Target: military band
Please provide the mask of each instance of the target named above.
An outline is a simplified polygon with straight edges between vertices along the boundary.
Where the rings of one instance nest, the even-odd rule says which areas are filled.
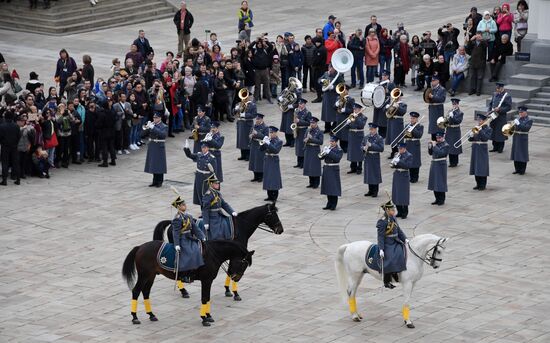
[[[343,150],[338,145],[338,137],[330,136],[329,146],[324,147],[320,159],[324,160],[321,184],[321,194],[327,196],[327,203],[323,210],[335,210],[338,202],[338,197],[342,195],[339,163],[343,156]]]
[[[164,174],[167,173],[167,166],[165,144],[165,140],[168,133],[168,126],[161,121],[161,114],[156,112],[153,116],[153,122],[149,122],[145,127],[145,133],[149,135],[149,143],[147,147],[147,152],[144,170],[145,173],[153,174],[153,180],[149,187],[161,187],[164,179]]]
[[[193,204],[198,205],[202,205],[202,198],[208,189],[207,179],[212,173],[210,170],[209,163],[214,170],[216,170],[216,158],[210,153],[208,144],[204,142],[201,143],[201,151],[197,153],[191,153],[187,140],[184,149],[184,151],[187,157],[195,162],[196,162],[196,167],[194,183],[193,200]]]
[[[518,106],[519,115],[520,116],[513,121],[514,127],[512,146],[511,158],[514,162],[514,166],[515,170],[513,174],[525,175],[527,163],[529,161],[528,144],[528,135],[533,123],[533,120],[529,118],[526,106]]]
[[[421,145],[420,141],[423,135],[424,131],[424,127],[422,124],[418,123],[420,114],[417,112],[409,112],[410,122],[407,129],[404,140],[407,146],[407,150],[412,154],[412,162],[409,169],[410,179],[410,183],[417,183],[419,178],[419,170],[421,166]]]
[[[493,111],[497,116],[490,124],[492,131],[491,139],[492,141],[492,147],[491,152],[495,152],[502,153],[504,148],[507,137],[503,135],[502,128],[507,122],[507,112],[511,110],[512,104],[512,100],[511,95],[506,92],[503,83],[497,82],[496,85],[496,90],[492,97],[492,98],[488,107],[488,112]]]
[[[249,170],[253,172],[254,178],[250,181],[255,182],[262,182],[263,180],[264,157],[265,153],[264,151],[260,149],[260,143],[264,138],[269,136],[269,129],[264,122],[264,115],[257,112],[254,126],[250,135],[251,139],[250,151],[249,164]]]
[[[356,119],[349,123],[347,159],[350,163],[350,170],[348,174],[356,173],[357,174],[362,174],[363,168],[363,161],[365,157],[364,151],[362,148],[362,143],[365,136],[365,127],[368,119],[366,115],[363,114],[364,109],[361,104],[354,102],[353,107],[353,113]]]
[[[193,130],[196,130],[197,134],[197,138],[194,142],[193,153],[198,153],[200,150],[201,142],[205,137],[208,132],[210,132],[211,126],[211,122],[210,118],[206,114],[204,109],[201,105],[197,105],[197,116],[195,116],[193,123]]]
[[[452,105],[452,109],[448,115],[448,123],[445,134],[445,139],[449,145],[449,167],[456,167],[459,162],[459,155],[462,154],[462,146],[455,147],[455,143],[459,141],[462,136],[460,125],[462,123],[464,114],[460,108],[460,99],[456,98],[451,98]]]
[[[471,151],[470,174],[475,176],[476,186],[472,189],[482,191],[486,189],[487,179],[489,175],[489,165],[488,144],[488,140],[491,138],[492,130],[489,126],[484,124],[487,118],[484,114],[477,114],[479,132],[470,131],[468,140],[472,143]]]
[[[335,81],[332,85],[328,86],[327,90],[323,93],[322,100],[321,120],[325,121],[324,133],[330,133],[332,127],[332,123],[337,121],[337,114],[334,105],[338,98],[339,97],[335,90],[335,86],[342,82],[344,82],[344,78],[343,74],[338,74],[336,70],[330,64],[327,70],[321,77],[318,82],[322,88],[327,84],[333,81],[333,79],[337,77]]]
[[[221,134],[219,130],[220,123],[216,121],[211,123],[211,129],[210,133],[206,135],[203,141],[209,146],[209,150],[216,160],[216,164],[215,173],[217,178],[219,182],[223,182],[222,158],[221,153],[221,149],[224,143],[224,138]]]
[[[386,106],[390,100],[390,95],[391,91],[395,88],[395,84],[390,80],[390,72],[386,70],[382,72],[382,76],[380,84],[382,86],[385,88],[386,98],[384,104],[379,108],[374,107],[373,114],[373,121],[378,127],[378,131],[380,135],[384,138],[386,138],[387,128]]]
[[[280,189],[282,189],[282,181],[279,157],[278,155],[282,148],[283,143],[278,137],[278,128],[271,126],[269,128],[269,137],[264,138],[263,143],[260,147],[261,150],[265,151],[264,164],[263,189],[267,191],[267,197],[264,201],[277,201]]]
[[[256,104],[252,100],[253,96],[249,93],[248,97],[242,100],[241,104],[237,105],[236,112],[239,113],[239,117],[237,119],[237,139],[236,144],[237,148],[241,150],[241,155],[237,160],[242,160],[249,161],[250,151],[250,146],[251,140],[249,135],[253,126],[253,122],[256,116],[257,110]],[[246,108],[243,111],[242,107],[244,102]]]
[[[319,129],[318,124],[319,119],[313,116],[310,121],[310,126],[305,133],[304,144],[304,162],[303,175],[309,177],[309,185],[306,187],[315,189],[319,187],[321,174],[321,162],[317,156],[320,152],[320,148],[323,143],[323,132]]]
[[[392,183],[392,199],[396,206],[398,212],[397,217],[401,217],[403,219],[407,218],[408,214],[408,206],[410,202],[410,189],[409,170],[413,161],[413,155],[407,151],[407,144],[403,142],[398,144],[398,153],[390,163],[392,169],[394,168]]]
[[[447,182],[447,156],[451,146],[445,141],[443,132],[436,132],[436,142],[430,142],[428,145],[428,154],[432,156],[429,175],[428,189],[434,192],[435,200],[431,205],[444,205],[447,191],[448,191]]]
[[[342,125],[338,132],[334,132],[334,134],[339,140],[340,146],[343,151],[347,154],[348,148],[348,144],[349,124],[344,124],[348,119],[349,115],[354,112],[353,106],[355,101],[349,94],[350,85],[345,84],[339,98],[334,105],[336,110],[337,116],[337,125]]]
[[[294,110],[294,123],[296,126],[295,152],[297,160],[297,164],[293,168],[303,168],[304,164],[304,151],[305,145],[304,141],[305,135],[310,123],[312,116],[311,112],[306,108],[307,100],[302,98],[297,99],[298,108]]]
[[[396,106],[396,111],[394,115],[387,119],[387,134],[385,140],[386,145],[390,145],[394,142],[394,146],[390,146],[391,150],[391,154],[389,159],[392,159],[397,152],[398,149],[397,146],[398,141],[396,141],[398,137],[402,132],[404,127],[404,123],[403,118],[407,111],[407,104],[402,101],[402,92],[398,97],[393,105],[388,104],[384,107],[386,107],[386,111],[392,106]]]
[[[214,173],[207,179],[208,183],[208,189],[205,193],[202,199],[202,216],[205,230],[209,240],[231,240],[234,238],[233,225],[231,216],[236,217],[237,213],[233,209],[224,199],[220,191],[220,182]]]
[[[369,134],[362,139],[361,148],[364,153],[365,168],[364,171],[364,181],[363,183],[368,185],[368,193],[363,195],[366,196],[377,197],[379,189],[379,184],[382,183],[380,155],[384,149],[384,140],[382,136],[378,134],[378,126],[374,123],[369,123]]]
[[[437,118],[444,116],[444,103],[446,99],[446,91],[444,87],[440,85],[439,79],[439,75],[433,75],[431,82],[431,88],[432,90],[429,96],[429,100],[430,100],[428,108],[429,114],[429,120],[428,133],[432,135],[431,138],[435,142],[435,135],[439,130],[437,123]]]

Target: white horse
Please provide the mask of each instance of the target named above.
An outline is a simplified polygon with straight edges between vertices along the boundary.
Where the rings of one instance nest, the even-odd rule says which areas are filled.
[[[403,318],[408,328],[415,328],[410,318],[410,308],[409,301],[414,287],[417,281],[421,280],[424,270],[424,264],[428,264],[435,269],[439,268],[442,261],[443,254],[448,238],[442,238],[432,234],[422,234],[411,239],[407,247],[407,255],[406,270],[399,273],[399,282],[403,284],[404,300],[402,311]],[[345,244],[338,248],[335,264],[339,285],[344,301],[347,300],[353,321],[362,321],[362,316],[357,312],[356,299],[356,292],[362,280],[363,275],[367,273],[381,281],[383,276],[379,272],[368,267],[365,261],[365,257],[368,250],[373,243],[369,241],[358,241]]]

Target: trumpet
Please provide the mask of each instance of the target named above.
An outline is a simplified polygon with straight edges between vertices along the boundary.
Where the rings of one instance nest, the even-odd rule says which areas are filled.
[[[453,146],[457,148],[461,147],[468,139],[470,137],[479,133],[483,127],[490,124],[492,120],[494,120],[497,116],[496,114],[492,113],[491,114],[481,125],[479,125],[475,126],[471,129],[467,131],[467,133],[462,136],[457,142],[455,142]]]
[[[265,136],[260,142],[259,140],[259,145],[261,146],[267,143],[268,141],[269,143],[269,137]]]
[[[201,140],[201,142],[206,142],[211,141],[213,136],[212,132],[209,132],[205,135],[204,139]]]
[[[149,125],[153,123],[152,121],[149,121],[144,125],[142,127],[143,130],[147,130],[149,129]]]
[[[394,140],[390,143],[390,147],[393,148],[402,140],[406,138],[412,138],[412,132],[417,125],[424,119],[425,115],[418,120],[416,124],[412,125],[412,126],[409,124],[402,130],[398,136],[396,136]]]
[[[318,154],[318,158],[321,159],[325,157],[330,151],[330,146],[324,146],[320,153]]]
[[[335,89],[337,94],[340,96],[335,105],[337,108],[337,112],[340,113],[342,112],[346,105],[347,99],[345,95],[345,83],[342,82],[337,85]]]
[[[396,104],[398,100],[402,95],[402,91],[398,88],[395,88],[391,91],[390,96],[392,100],[392,101],[387,110],[386,111],[386,116],[389,120],[389,118],[393,118],[396,113],[397,113],[398,107]]]
[[[400,153],[397,153],[394,157],[390,163],[390,167],[394,168],[397,164],[399,161],[400,157]]]

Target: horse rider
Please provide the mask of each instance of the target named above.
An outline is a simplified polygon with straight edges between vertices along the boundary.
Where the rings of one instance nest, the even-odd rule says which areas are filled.
[[[202,105],[197,105],[197,116],[195,116],[193,123],[193,130],[197,130],[198,135],[198,139],[194,143],[193,149],[193,153],[198,153],[200,150],[201,142],[205,137],[208,132],[210,132],[211,126],[211,122],[210,117],[206,116],[204,108]]]
[[[391,162],[391,168],[394,168],[392,183],[392,198],[398,211],[397,217],[401,217],[402,219],[406,219],[408,215],[408,206],[410,202],[410,189],[409,170],[413,160],[413,157],[411,153],[407,151],[407,143],[401,142],[398,147],[399,148],[398,153]]]
[[[387,123],[386,110],[385,105],[391,100],[389,95],[394,88],[395,88],[395,84],[390,80],[390,72],[387,70],[383,70],[380,85],[385,88],[385,102],[381,107],[377,108],[375,107],[373,111],[373,121],[378,127],[379,134],[385,139],[387,132]]]
[[[223,175],[222,162],[221,149],[224,143],[224,136],[222,136],[219,129],[220,123],[217,121],[213,121],[211,124],[211,129],[210,134],[206,135],[203,141],[207,144],[209,148],[209,152],[215,157],[216,163],[215,174],[219,181],[223,183]]]
[[[353,114],[355,119],[349,123],[347,159],[350,163],[350,171],[346,172],[349,174],[355,173],[360,175],[363,171],[363,166],[364,152],[361,146],[363,140],[365,136],[365,128],[368,118],[362,112],[364,108],[361,104],[354,102],[353,107]]]
[[[428,108],[429,118],[428,133],[432,135],[431,140],[435,142],[435,135],[439,130],[437,123],[437,118],[444,116],[444,103],[446,99],[446,91],[444,87],[440,85],[439,79],[439,75],[432,75],[431,86],[432,91],[429,95],[429,101]]]
[[[296,124],[295,152],[297,159],[297,163],[293,168],[303,168],[304,164],[304,149],[305,145],[304,140],[306,131],[309,126],[312,115],[310,111],[306,108],[307,100],[300,97],[297,101],[298,107],[294,113],[294,124]]]
[[[245,103],[246,109],[241,112],[241,103],[238,104],[236,108],[236,113],[240,113],[237,119],[237,134],[236,147],[241,150],[241,155],[237,160],[242,160],[249,161],[250,151],[250,146],[251,140],[249,135],[253,126],[253,120],[255,119],[257,111],[257,107],[253,99],[253,95],[248,92],[248,97],[241,100]]]
[[[205,235],[197,226],[195,221],[191,215],[186,212],[187,208],[185,201],[179,196],[172,202],[172,206],[177,209],[177,213],[171,223],[174,244],[176,251],[180,252],[179,256],[178,269],[181,272],[195,270],[204,265],[202,254],[202,247],[200,242],[206,241]],[[192,282],[190,275],[182,275],[182,281],[186,283]]]
[[[350,85],[345,84],[343,92],[338,99],[334,105],[336,110],[337,116],[337,125],[347,121],[350,114],[354,113],[354,108],[355,100],[349,94]],[[334,136],[339,137],[340,147],[346,154],[348,150],[348,145],[349,125],[351,122],[344,125]]]
[[[488,111],[494,110],[494,112],[497,116],[490,124],[492,131],[491,139],[493,148],[489,152],[495,152],[502,153],[504,148],[507,137],[503,135],[502,128],[507,122],[507,112],[511,110],[512,104],[512,96],[506,92],[504,87],[504,83],[496,82],[496,90],[488,106]]]
[[[278,128],[270,125],[269,130],[269,137],[264,137],[263,143],[260,147],[260,150],[265,151],[263,170],[263,189],[267,191],[267,198],[263,200],[276,202],[277,198],[278,200],[279,191],[282,187],[282,181],[279,158],[278,154],[282,148],[283,142],[277,137]]]
[[[482,114],[477,114],[479,131],[476,133],[470,131],[468,140],[472,143],[471,151],[470,172],[469,174],[475,176],[476,186],[472,189],[482,191],[486,189],[487,179],[489,175],[489,167],[488,140],[491,138],[492,130],[488,125],[484,125],[488,117]]]
[[[414,183],[418,182],[419,176],[419,169],[422,165],[421,160],[421,148],[420,139],[422,138],[424,131],[424,126],[421,124],[417,124],[419,119],[420,114],[414,111],[409,113],[410,119],[410,123],[408,124],[408,128],[415,127],[405,136],[404,140],[407,145],[407,150],[413,155],[413,159],[411,165],[409,169],[410,177],[410,182]]]
[[[399,273],[406,270],[406,245],[408,240],[405,234],[399,226],[396,220],[396,209],[391,200],[381,205],[384,212],[383,217],[378,220],[376,225],[377,229],[377,241],[379,249],[379,255],[383,262],[383,279],[385,287],[391,289],[395,287],[392,283],[392,279],[399,283]]]
[[[432,190],[436,200],[430,204],[440,206],[445,203],[445,194],[448,190],[447,183],[447,156],[450,149],[450,145],[445,140],[443,132],[440,131],[436,133],[436,142],[430,142],[428,145],[428,154],[432,156],[429,175],[428,190]]]
[[[344,74],[338,74],[337,72],[331,64],[329,64],[328,69],[319,79],[318,82],[320,84],[320,88],[324,88],[324,84],[331,83],[336,76],[337,78],[331,85],[327,86],[327,88],[324,92],[322,97],[322,101],[321,120],[325,121],[324,133],[330,133],[333,124],[337,119],[337,114],[334,105],[338,99],[338,95],[335,90],[335,86],[344,81]]]
[[[186,139],[184,150],[187,157],[195,162],[196,162],[196,169],[194,183],[193,200],[193,204],[198,205],[202,205],[202,196],[206,193],[208,186],[205,182],[212,172],[210,171],[209,164],[212,166],[213,170],[216,170],[217,164],[215,156],[210,153],[208,144],[205,142],[201,142],[201,151],[197,153],[191,153],[188,142]]]
[[[165,144],[165,140],[168,133],[168,126],[161,121],[161,113],[155,112],[153,116],[153,122],[149,122],[145,127],[145,133],[149,133],[149,143],[147,146],[147,152],[144,172],[153,174],[153,180],[149,187],[161,187],[164,179],[164,174],[167,173],[167,166]]]
[[[330,145],[325,147],[321,153],[322,154],[321,159],[324,159],[325,164],[323,166],[323,170],[321,184],[321,195],[327,195],[327,203],[323,210],[335,210],[338,202],[338,198],[342,192],[341,187],[340,170],[339,163],[343,156],[343,150],[338,145],[338,137],[334,136],[331,136],[329,142]]]
[[[263,169],[264,157],[265,153],[260,148],[260,143],[263,139],[269,135],[269,130],[268,126],[264,122],[264,115],[260,113],[256,113],[255,123],[250,134],[251,142],[250,149],[249,166],[248,170],[253,171],[254,177],[250,182],[262,182],[263,178]]]
[[[207,179],[209,187],[202,199],[202,216],[205,230],[209,240],[231,240],[234,238],[232,220],[229,216],[236,217],[238,213],[224,200],[220,191],[220,182],[214,173]],[[222,210],[226,212],[227,216],[222,212]]]
[[[445,139],[448,143],[450,147],[449,154],[449,167],[453,168],[457,166],[459,162],[459,155],[462,154],[462,145],[457,148],[454,146],[457,141],[459,141],[462,136],[460,126],[461,122],[462,124],[464,114],[459,107],[460,99],[456,98],[451,98],[452,105],[452,109],[448,116],[448,123],[445,134]]]
[[[385,140],[386,145],[390,145],[402,132],[404,127],[403,118],[407,111],[407,104],[402,101],[402,92],[397,99],[393,106],[397,107],[395,114],[391,117],[387,119],[387,134]],[[393,159],[398,150],[397,145],[398,142],[395,142],[393,147],[391,147],[391,153],[388,159]],[[385,107],[387,112],[391,105],[388,103]]]
[[[323,132],[318,127],[318,123],[319,119],[316,117],[312,117],[310,121],[310,126],[305,133],[304,144],[305,144],[304,151],[304,162],[303,175],[309,177],[309,185],[305,188],[311,188],[315,189],[319,187],[321,174],[321,162],[318,157],[320,151],[320,147],[323,143]]]
[[[382,181],[380,159],[380,154],[384,149],[384,138],[377,133],[378,127],[376,123],[369,123],[369,134],[362,139],[361,148],[364,153],[365,166],[364,179],[363,183],[368,185],[368,193],[364,194],[364,196],[378,197],[379,185]]]
[[[513,160],[515,169],[514,174],[524,175],[526,170],[527,162],[529,161],[528,144],[528,135],[533,123],[533,120],[529,118],[526,106],[518,106],[519,117],[514,120],[515,130],[513,135],[513,139],[511,156],[511,160]]]

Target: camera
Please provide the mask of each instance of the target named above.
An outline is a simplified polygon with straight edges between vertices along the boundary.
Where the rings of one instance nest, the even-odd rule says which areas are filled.
[[[262,34],[264,35],[262,36],[268,36],[268,33],[266,32]]]
[[[468,26],[468,24],[467,23],[463,23],[463,30],[467,30]]]
[[[211,33],[211,30],[207,29],[205,29],[205,33],[207,34]]]
[[[239,39],[235,41],[238,45],[239,44],[243,41]]]

